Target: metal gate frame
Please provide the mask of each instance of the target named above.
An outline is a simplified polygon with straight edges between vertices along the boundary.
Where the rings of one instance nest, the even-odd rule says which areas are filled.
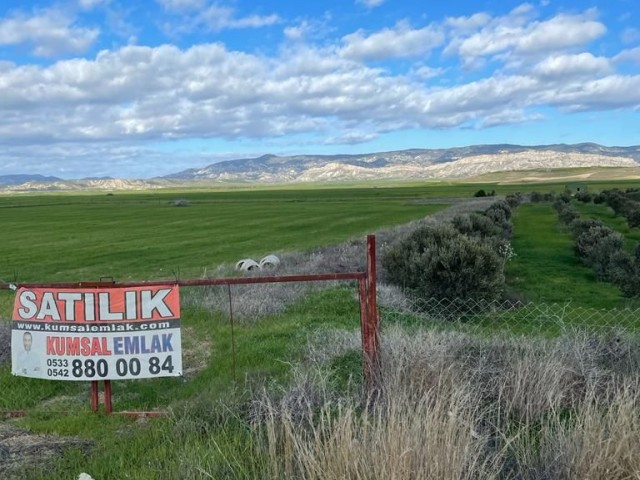
[[[376,257],[376,237],[369,234],[366,238],[366,271],[322,274],[254,277],[240,277],[197,279],[181,279],[171,282],[165,280],[155,281],[127,282],[104,281],[96,282],[27,283],[7,284],[0,285],[0,289],[35,288],[90,288],[159,286],[168,284],[188,287],[195,286],[223,286],[274,283],[282,283],[320,281],[339,281],[356,280],[358,284],[363,362],[363,373],[368,397],[378,392],[381,385],[379,319],[377,304]],[[104,402],[106,415],[113,413],[112,403],[111,380],[104,380]],[[90,403],[92,411],[98,412],[99,402],[98,381],[91,381]],[[117,412],[126,415],[141,417],[162,416],[165,412]],[[5,412],[8,417],[22,416],[26,413],[21,411]]]

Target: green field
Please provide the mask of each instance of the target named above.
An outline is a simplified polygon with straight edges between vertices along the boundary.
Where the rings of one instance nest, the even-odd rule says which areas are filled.
[[[562,191],[564,184],[535,185],[457,184],[452,183],[330,188],[121,193],[107,194],[16,196],[0,197],[2,255],[0,279],[7,282],[89,281],[111,276],[118,281],[199,277],[208,269],[249,256],[253,257],[332,244],[429,215],[446,207],[456,197],[470,198],[480,188],[502,195],[518,191]],[[251,401],[263,390],[280,392],[292,377],[292,366],[305,358],[306,339],[319,330],[332,328],[352,332],[359,330],[359,313],[353,285],[313,293],[277,314],[253,323],[238,323],[231,332],[229,316],[192,302],[181,311],[185,356],[202,366],[186,378],[114,382],[114,410],[171,409],[170,418],[139,421],[116,415],[109,417],[89,413],[87,384],[33,380],[11,376],[9,365],[0,366],[0,410],[27,409],[30,414],[16,423],[35,432],[77,436],[92,441],[92,448],[72,448],[20,476],[28,479],[75,478],[84,471],[98,479],[253,478],[265,454],[253,448],[260,438],[243,419],[251,415]],[[615,287],[597,281],[573,254],[570,234],[558,223],[556,213],[549,204],[524,204],[516,211],[512,243],[517,254],[508,267],[509,294],[528,300],[565,303],[596,308],[620,307],[628,304]],[[334,388],[361,387],[360,355],[339,356],[327,373]],[[13,293],[2,291],[0,316],[8,319]],[[589,189],[610,188],[612,183],[597,183]],[[181,198],[190,206],[176,207],[172,203]]]
[[[573,239],[569,231],[558,222],[557,213],[549,203],[526,204],[519,207],[513,220],[514,228],[512,243],[517,255],[508,265],[507,271],[510,288],[514,291],[525,295],[527,300],[540,301],[548,303],[571,303],[577,306],[600,308],[622,307],[629,303],[614,285],[597,281],[591,269],[583,265],[573,251]]]
[[[0,236],[3,247],[3,259],[0,265],[0,280],[22,282],[87,281],[108,277],[123,281],[200,276],[205,269],[251,256],[260,257],[270,253],[306,249],[320,245],[340,242],[355,236],[362,236],[379,228],[407,222],[434,212],[445,205],[421,205],[414,200],[431,196],[428,188],[378,189],[284,191],[257,191],[167,194],[131,194],[0,198],[0,213],[3,227]],[[175,207],[172,203],[177,198],[190,202],[188,207]]]

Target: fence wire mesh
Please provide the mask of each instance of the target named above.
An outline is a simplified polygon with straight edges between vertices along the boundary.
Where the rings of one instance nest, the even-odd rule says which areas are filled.
[[[383,302],[380,313],[383,324],[400,324],[419,325],[426,328],[449,329],[486,334],[503,333],[549,336],[555,336],[574,331],[601,333],[617,331],[633,334],[640,334],[640,308],[627,307],[602,309],[574,305],[570,302],[561,304],[553,303],[513,301],[512,300],[494,301],[487,301],[471,299],[410,299],[405,297],[404,301],[385,306]]]

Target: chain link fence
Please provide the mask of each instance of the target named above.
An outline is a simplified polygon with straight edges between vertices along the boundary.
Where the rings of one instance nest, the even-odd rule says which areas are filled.
[[[435,329],[455,330],[490,335],[498,333],[552,337],[576,331],[598,334],[621,332],[636,335],[640,334],[640,308],[612,308],[604,309],[584,307],[567,302],[562,304],[537,302],[526,302],[510,300],[496,301],[486,301],[470,299],[418,299],[406,297],[400,302],[396,302],[390,305],[381,302],[380,314],[383,324],[412,325]]]

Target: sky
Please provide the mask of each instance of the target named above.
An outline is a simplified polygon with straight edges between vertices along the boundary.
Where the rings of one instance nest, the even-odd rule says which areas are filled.
[[[526,3],[497,0],[441,1],[393,0],[71,0],[1,0],[0,5],[0,175],[24,173],[51,175],[70,179],[87,177],[148,178],[204,166],[223,160],[273,154],[354,154],[418,148],[444,148],[477,144],[511,143],[524,145],[594,142],[609,146],[640,145],[640,3],[636,0],[538,0]]]

